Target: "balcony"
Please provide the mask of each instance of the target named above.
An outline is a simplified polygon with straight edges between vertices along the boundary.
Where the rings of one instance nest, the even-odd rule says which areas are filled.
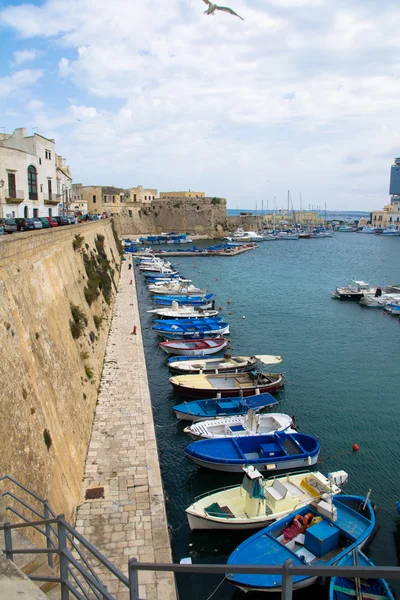
[[[6,189],[5,192],[5,203],[8,204],[18,204],[23,202],[24,198],[24,191],[20,190],[10,189]]]
[[[44,196],[44,204],[48,206],[55,206],[58,204],[63,202],[63,198],[61,194],[55,194],[47,192],[45,192],[43,196]]]

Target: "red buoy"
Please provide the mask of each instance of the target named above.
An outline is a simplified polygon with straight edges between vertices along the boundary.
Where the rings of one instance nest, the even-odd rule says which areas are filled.
[[[229,300],[228,299],[227,304],[230,304],[232,302]]]
[[[130,285],[132,285],[132,278],[130,281]]]
[[[219,281],[219,278],[216,278],[216,281]]]
[[[358,444],[354,443],[352,446],[352,450],[355,452],[359,450],[359,448]]]
[[[131,334],[136,335],[137,327],[138,326],[134,325],[133,329],[131,333]]]
[[[223,309],[220,305],[219,307],[219,311],[222,311]]]

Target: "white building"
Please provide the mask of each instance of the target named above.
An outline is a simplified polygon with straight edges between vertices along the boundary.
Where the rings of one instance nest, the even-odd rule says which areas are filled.
[[[55,141],[44,137],[36,133],[27,137],[25,128],[18,128],[11,134],[0,134],[0,217],[30,217],[55,216],[62,212],[63,203],[67,203],[71,197],[72,181],[68,166],[64,166],[64,160],[55,154]]]

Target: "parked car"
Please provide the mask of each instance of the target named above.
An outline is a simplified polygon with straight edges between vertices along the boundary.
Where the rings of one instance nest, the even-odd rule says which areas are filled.
[[[17,231],[18,230],[17,225],[15,219],[0,219],[0,226],[2,226],[5,233],[9,233],[9,234]]]
[[[39,217],[40,220],[42,224],[43,229],[44,228],[50,228],[51,226],[47,218],[48,217]]]
[[[61,226],[70,225],[70,223],[67,217],[63,216],[56,216],[52,218],[56,221],[57,221],[58,225]]]
[[[36,229],[42,229],[43,226],[41,220],[37,217],[33,217],[32,220],[34,223],[35,230]]]
[[[4,228],[1,224],[0,226],[0,236],[6,235],[5,234]]]
[[[74,216],[69,215],[65,217],[68,219],[69,223],[73,225],[74,223]]]
[[[58,227],[59,225],[57,221],[52,217],[48,216],[49,217],[42,217],[43,220],[47,220],[48,224],[49,222],[50,227]]]
[[[35,225],[33,219],[31,218],[17,218],[15,219],[17,226],[17,230],[20,231],[24,231],[31,230],[35,229]]]

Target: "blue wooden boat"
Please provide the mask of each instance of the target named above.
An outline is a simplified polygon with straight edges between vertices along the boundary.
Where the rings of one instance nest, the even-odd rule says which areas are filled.
[[[391,591],[389,586],[384,579],[365,579],[364,577],[359,579],[353,579],[342,577],[331,577],[329,592],[329,600],[348,600],[352,598],[361,598],[364,600],[394,600],[394,596]],[[347,553],[337,564],[340,566],[359,566],[370,567],[374,565],[370,559],[366,556],[356,547],[352,552]]]
[[[169,326],[182,325],[197,325],[199,320],[195,317],[191,318],[183,318],[175,317],[177,318],[161,319],[154,319],[154,324],[171,325]],[[219,316],[213,317],[205,317],[200,321],[204,324],[212,325],[223,323],[224,321],[223,317]]]
[[[172,302],[176,302],[179,304],[202,305],[210,305],[214,294],[213,293],[197,296],[167,296],[169,295],[161,296],[153,296],[151,301],[155,304],[165,305],[168,306],[172,306]]]
[[[241,472],[243,466],[251,464],[261,471],[276,471],[300,468],[307,468],[317,462],[320,450],[320,443],[316,437],[307,434],[276,432],[278,433],[234,438],[220,438],[203,440],[192,443],[185,448],[185,454],[198,465],[218,471],[231,472]]]
[[[170,273],[166,272],[161,272],[157,273],[153,272],[145,272],[143,273],[146,280],[146,282],[150,283],[154,280],[165,279],[176,279],[180,277],[180,275],[178,271],[171,271]]]
[[[186,402],[174,406],[173,409],[178,419],[186,420],[190,421],[207,420],[214,418],[245,415],[250,409],[257,411],[274,406],[279,402],[270,394],[266,393],[245,397],[238,397],[219,399],[203,399],[195,401]]]
[[[247,539],[234,550],[228,560],[228,565],[282,565],[288,558],[296,565],[335,565],[355,548],[366,546],[375,533],[375,516],[372,504],[364,498],[358,496],[336,495],[330,501],[322,500],[316,501],[284,517]],[[269,592],[280,591],[282,587],[282,579],[281,575],[253,574],[233,574],[228,572],[226,576],[228,581],[246,592],[252,591]],[[313,576],[293,576],[293,589],[307,587],[315,583],[317,578]],[[284,484],[276,487],[274,494],[280,497],[284,494]]]
[[[201,319],[195,320],[189,319],[181,320],[160,320],[151,328],[159,335],[168,340],[179,339],[192,339],[210,338],[229,333],[229,324],[221,320],[211,319]]]

